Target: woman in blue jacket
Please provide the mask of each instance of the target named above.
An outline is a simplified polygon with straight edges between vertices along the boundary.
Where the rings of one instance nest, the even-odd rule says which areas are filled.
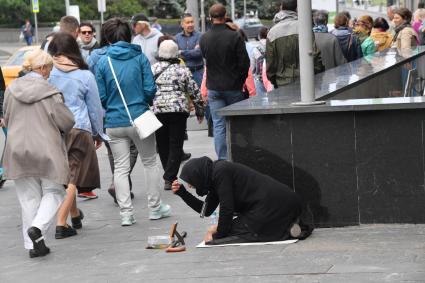
[[[162,218],[170,215],[170,206],[162,203],[160,197],[160,178],[154,134],[142,140],[138,135],[135,128],[131,125],[108,62],[108,57],[110,58],[131,115],[133,120],[148,110],[153,101],[156,91],[156,87],[148,58],[142,52],[140,46],[131,44],[131,29],[127,23],[115,18],[107,21],[103,27],[105,37],[110,45],[107,50],[107,54],[100,59],[96,68],[96,78],[103,107],[106,111],[105,118],[105,124],[106,132],[111,139],[109,143],[113,154],[115,167],[114,176],[115,189],[123,226],[129,226],[135,223],[132,201],[131,202],[128,176],[130,169],[130,144],[132,140],[136,146],[144,167],[149,213],[149,219],[153,220]]]
[[[103,112],[94,75],[89,70],[81,55],[77,42],[72,36],[66,33],[58,33],[53,38],[49,45],[48,51],[53,57],[54,67],[50,75],[49,82],[55,86],[63,93],[65,104],[74,115],[75,123],[74,127],[66,137],[66,144],[68,152],[68,159],[70,170],[70,183],[68,186],[66,199],[58,212],[57,224],[55,238],[60,239],[76,235],[76,230],[82,227],[81,220],[83,216],[77,208],[75,196],[77,188],[81,192],[89,192],[96,188],[100,188],[100,177],[96,149],[101,146],[102,138],[107,139],[103,132]],[[71,213],[73,227],[68,226],[66,222],[69,212]]]

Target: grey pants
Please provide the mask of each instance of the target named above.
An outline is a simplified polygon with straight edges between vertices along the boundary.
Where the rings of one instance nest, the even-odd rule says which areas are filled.
[[[114,164],[115,168],[114,175],[114,182],[117,201],[120,208],[120,212],[121,216],[126,216],[133,215],[133,207],[130,195],[130,187],[128,177],[131,169],[130,162],[130,146],[132,140],[139,153],[144,168],[145,182],[145,188],[147,192],[148,204],[148,208],[152,211],[158,210],[160,206],[160,192],[161,180],[159,168],[157,161],[157,156],[155,138],[154,134],[145,139],[141,140],[134,127],[121,127],[119,128],[110,128],[106,129],[106,133],[111,139],[109,142],[114,159]]]

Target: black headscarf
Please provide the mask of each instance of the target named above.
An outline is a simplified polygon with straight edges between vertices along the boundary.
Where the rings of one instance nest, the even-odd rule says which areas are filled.
[[[200,196],[206,196],[211,189],[212,180],[213,162],[210,158],[206,157],[202,157],[200,158],[195,158],[188,161],[183,167],[180,176],[181,179],[196,188],[196,193]]]

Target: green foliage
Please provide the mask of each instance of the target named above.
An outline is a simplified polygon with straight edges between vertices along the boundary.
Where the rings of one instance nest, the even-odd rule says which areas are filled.
[[[105,19],[112,17],[126,17],[128,18],[137,13],[145,13],[149,16],[154,16],[158,18],[179,18],[186,8],[186,0],[107,0],[107,10],[105,14]],[[33,19],[31,4],[31,0],[0,0],[0,24],[7,24],[16,27],[20,26],[23,22],[25,18]],[[38,16],[39,22],[57,22],[65,13],[65,0],[39,0],[40,10]],[[272,0],[247,0],[247,11],[258,11],[260,18],[272,18],[278,10],[278,1]],[[80,9],[80,16],[82,20],[98,19],[100,17],[97,8],[97,0],[70,0],[70,5],[79,5]],[[205,12],[207,16],[209,8],[215,3],[220,2],[227,5],[230,14],[230,1],[220,0],[205,0]],[[243,1],[236,1],[236,9],[239,15],[243,15]]]

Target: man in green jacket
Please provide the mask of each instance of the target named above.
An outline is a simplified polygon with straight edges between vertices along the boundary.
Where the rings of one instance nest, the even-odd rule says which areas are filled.
[[[299,61],[298,16],[296,11],[297,9],[297,0],[282,0],[281,7],[281,11],[275,15],[274,20],[275,24],[268,33],[266,47],[266,69],[268,78],[275,88],[289,84],[295,81],[300,76]],[[320,52],[314,43],[313,50],[315,74],[324,70],[322,63]]]

